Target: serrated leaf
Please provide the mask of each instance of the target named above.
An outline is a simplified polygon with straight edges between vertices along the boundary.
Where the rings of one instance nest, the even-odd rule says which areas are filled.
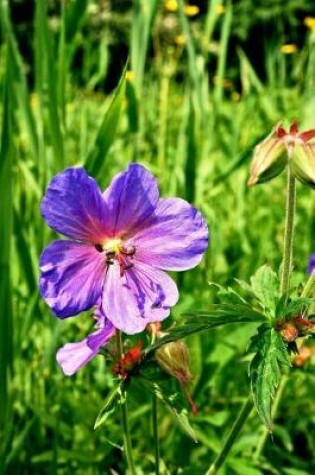
[[[124,382],[120,381],[109,393],[105,400],[105,402],[96,419],[94,425],[94,430],[98,428],[106,423],[110,415],[114,412],[116,408],[119,403],[119,400],[121,396],[121,389]]]
[[[227,287],[227,288],[215,283],[209,281],[209,285],[216,288],[218,290],[216,294],[220,297],[220,301],[224,301],[222,302],[227,303],[233,304],[231,303],[242,304],[246,304],[246,300],[233,289],[231,287]]]
[[[276,319],[281,319],[287,317],[294,316],[305,312],[308,308],[310,306],[315,303],[315,298],[300,298],[291,300],[287,303],[284,295],[277,304],[276,309]]]
[[[171,393],[167,392],[167,388],[160,385],[155,382],[148,379],[140,376],[140,378],[144,385],[164,404],[168,408],[183,431],[192,439],[197,443],[196,435],[193,429],[190,424],[188,417],[188,412],[185,406],[185,403],[182,396],[179,392]]]
[[[279,333],[274,328],[267,324],[264,324],[259,327],[257,334],[253,337],[249,351],[257,351],[251,362],[249,369],[249,373],[254,400],[256,408],[261,419],[270,431],[272,430],[271,409],[273,399],[281,377],[281,368],[288,368],[290,365],[289,355],[286,346]]]
[[[250,305],[230,304],[215,304],[210,306],[208,310],[186,314],[188,318],[182,326],[171,329],[167,331],[167,335],[157,341],[151,346],[146,349],[144,353],[147,355],[153,351],[154,351],[166,343],[179,340],[191,335],[195,334],[228,324],[235,323],[247,323],[266,322],[267,320],[266,316],[254,309]]]
[[[96,178],[100,175],[104,167],[106,155],[114,139],[120,115],[124,97],[125,97],[126,79],[126,67],[119,82],[119,83],[110,102],[98,131],[93,145],[85,161],[84,165],[89,174],[90,174]]]
[[[277,275],[270,266],[264,265],[258,269],[256,273],[251,277],[251,286],[254,293],[262,303],[265,309],[269,312],[273,314],[276,302],[279,292],[279,279]]]

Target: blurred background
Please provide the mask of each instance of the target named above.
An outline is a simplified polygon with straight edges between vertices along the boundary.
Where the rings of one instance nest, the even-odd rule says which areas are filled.
[[[204,309],[218,298],[209,282],[235,286],[234,278],[248,280],[259,266],[268,263],[278,270],[281,260],[284,219],[284,177],[249,190],[246,184],[253,147],[281,120],[285,126],[297,118],[301,129],[315,128],[315,6],[313,0],[196,0],[189,2],[182,0],[1,0],[0,7],[0,354],[0,474],[124,474],[119,414],[114,414],[103,428],[93,432],[95,418],[114,381],[110,369],[100,355],[73,378],[64,377],[55,360],[56,350],[66,342],[83,339],[92,326],[88,314],[61,322],[54,318],[37,293],[38,261],[42,248],[55,237],[40,217],[39,205],[49,178],[69,166],[83,164],[105,189],[113,175],[134,160],[145,165],[158,177],[162,196],[180,196],[195,204],[206,215],[212,240],[206,257],[198,268],[175,277],[182,293],[172,318],[179,321],[186,310]],[[162,406],[159,410],[161,446],[161,474],[203,474],[221,447],[222,440],[249,391],[247,344],[256,326],[232,326],[187,339],[194,378],[191,391],[200,411],[192,419],[199,443],[188,440]],[[284,383],[282,400],[275,417],[274,438],[267,437],[263,452],[259,448],[264,437],[262,425],[254,412],[247,422],[221,474],[257,475],[262,474],[309,475],[315,472],[315,404],[311,396],[315,393],[314,347],[308,345],[294,362],[290,378]],[[315,194],[299,184],[293,284],[305,283],[309,254],[315,251]],[[150,414],[150,396],[135,387],[130,396],[132,438],[138,473],[154,473],[153,447]],[[126,67],[125,78],[119,81]]]

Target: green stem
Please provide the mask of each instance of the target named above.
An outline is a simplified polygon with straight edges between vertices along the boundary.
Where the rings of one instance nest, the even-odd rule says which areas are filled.
[[[160,452],[159,447],[158,429],[157,408],[157,398],[155,394],[153,394],[152,397],[152,415],[153,435],[154,439],[155,457],[155,475],[159,475],[160,472],[159,469]]]
[[[290,151],[288,155],[289,163],[287,174],[286,205],[285,227],[284,236],[283,256],[282,267],[282,272],[280,289],[281,295],[288,294],[290,287],[290,276],[292,268],[293,253],[294,228],[296,204],[296,182],[290,166]],[[278,409],[288,377],[283,375],[274,402],[272,412],[272,419],[274,419]],[[254,455],[254,459],[258,460],[263,451],[269,432],[266,428],[258,444],[258,445]],[[314,286],[313,281],[309,285]]]
[[[128,417],[127,400],[126,388],[122,385],[120,400],[121,410],[121,416],[122,426],[123,432],[124,446],[128,467],[131,475],[137,475],[134,465],[132,453],[132,448],[130,434]],[[120,359],[123,355],[123,348],[122,341],[121,332],[117,331],[117,344],[118,358]]]
[[[245,402],[227,437],[220,452],[206,473],[206,475],[213,475],[217,474],[221,466],[222,466],[226,459],[235,441],[235,440],[247,419],[253,407],[252,395],[251,394]]]
[[[291,170],[290,163],[288,167],[287,178],[286,205],[285,229],[284,240],[283,255],[282,270],[281,285],[280,289],[281,295],[289,292],[290,286],[290,276],[292,265],[293,244],[294,232],[294,220],[296,204],[296,185],[295,178]]]
[[[285,229],[284,237],[283,258],[281,282],[280,290],[282,294],[288,294],[290,287],[290,276],[292,264],[294,229],[294,222],[296,203],[296,182],[289,163],[287,177],[286,206]],[[253,406],[252,398],[250,395],[247,401],[246,401],[232,427],[219,454],[206,473],[206,475],[215,475],[223,464],[229,453],[239,433],[247,419]],[[273,407],[273,415],[274,417],[279,406],[287,378],[283,377],[280,384]],[[262,452],[269,432],[265,431],[255,453],[255,459],[257,460]]]

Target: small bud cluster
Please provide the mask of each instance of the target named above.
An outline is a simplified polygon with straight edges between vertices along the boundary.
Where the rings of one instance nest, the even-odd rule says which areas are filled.
[[[118,375],[123,379],[127,379],[132,371],[138,366],[141,360],[141,352],[143,344],[140,340],[135,346],[127,351],[125,355],[123,355],[121,359],[113,366],[112,370],[113,374]]]
[[[280,322],[276,324],[275,328],[281,335],[285,342],[290,343],[294,343],[297,338],[309,335],[314,334],[315,330],[315,323],[306,318],[300,315],[294,317]]]

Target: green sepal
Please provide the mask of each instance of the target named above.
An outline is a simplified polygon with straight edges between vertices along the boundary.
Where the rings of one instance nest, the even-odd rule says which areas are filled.
[[[269,181],[279,175],[285,168],[288,162],[286,145],[274,135],[273,131],[266,139],[255,147],[253,158],[250,169],[250,177],[248,181],[248,185],[251,186]]]

